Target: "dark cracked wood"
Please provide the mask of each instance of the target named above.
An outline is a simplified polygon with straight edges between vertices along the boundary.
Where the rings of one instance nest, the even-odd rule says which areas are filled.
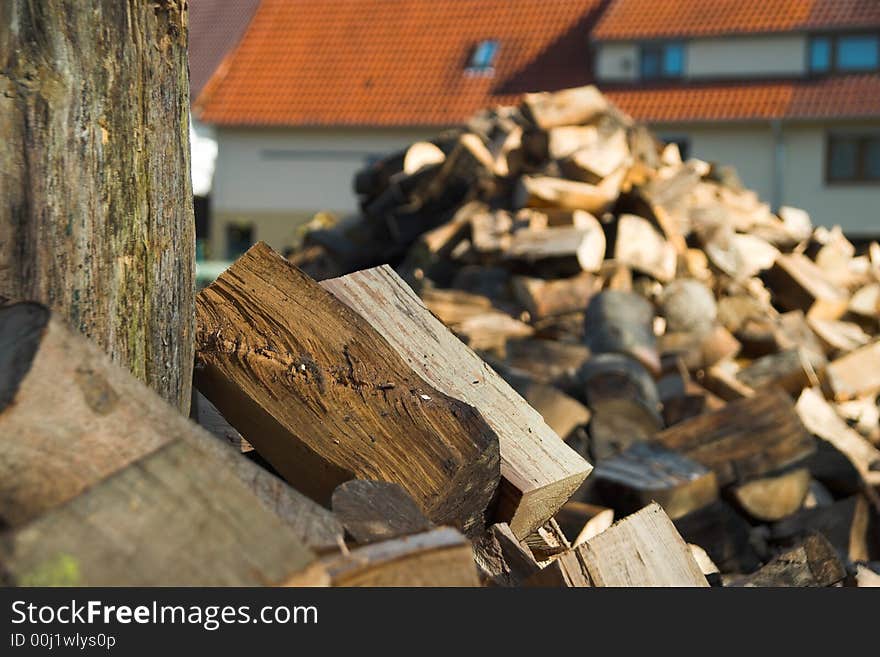
[[[438,524],[452,524],[468,532],[480,530],[485,510],[496,491],[500,477],[498,437],[473,408],[443,394],[419,377],[375,329],[348,307],[264,244],[258,243],[197,297],[197,387],[291,484],[325,506],[337,485],[354,478],[399,483],[413,498],[428,518]]]

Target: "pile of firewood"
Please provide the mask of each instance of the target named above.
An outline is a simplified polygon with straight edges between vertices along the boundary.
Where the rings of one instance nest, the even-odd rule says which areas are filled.
[[[814,228],[806,212],[786,206],[775,213],[739,181],[734,169],[693,159],[683,162],[675,144],[663,144],[608,103],[594,87],[526,96],[521,105],[482,112],[463,128],[414,145],[362,171],[355,179],[362,216],[310,232],[291,260],[319,279],[340,276],[388,262],[419,295],[429,310],[494,368],[595,471],[554,516],[568,543],[575,545],[655,500],[685,539],[705,552],[725,582],[786,582],[782,574],[768,580],[769,566],[790,550],[834,547],[834,573],[869,571],[861,564],[878,559],[880,341],[880,247],[875,242],[860,255],[839,229]],[[356,310],[371,321],[392,298],[378,289]],[[387,339],[404,341],[405,319],[386,326]],[[444,356],[426,367],[459,369],[454,360]],[[483,412],[478,400],[459,396]]]
[[[380,162],[356,177],[364,215],[331,227],[315,226],[289,261],[258,243],[198,295],[193,424],[37,303],[0,306],[0,526],[0,581],[16,585],[651,586],[869,585],[877,582],[880,452],[878,445],[880,246],[860,255],[838,230],[813,229],[805,212],[787,208],[775,215],[728,170],[680,156],[608,104],[594,87],[526,96],[521,106],[480,113],[466,129],[446,133]]]

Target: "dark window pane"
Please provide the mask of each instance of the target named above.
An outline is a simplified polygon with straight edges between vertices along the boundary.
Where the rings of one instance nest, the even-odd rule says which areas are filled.
[[[227,250],[226,256],[228,260],[235,260],[253,245],[253,227],[250,225],[240,225],[230,224],[226,226]]]
[[[664,48],[663,57],[663,74],[667,77],[681,77],[684,73],[684,47],[680,44],[669,44]]]
[[[841,70],[848,70],[852,71],[877,69],[880,64],[880,43],[876,36],[850,36],[837,38],[837,67]]]
[[[831,66],[831,43],[829,38],[825,37],[817,37],[812,40],[810,44],[810,53],[809,60],[810,70],[814,72],[826,72],[830,70]]]
[[[659,49],[654,47],[643,49],[641,57],[641,76],[644,78],[658,78],[661,74],[661,65],[662,55]]]
[[[858,139],[845,137],[832,137],[829,143],[830,150],[829,163],[829,178],[832,180],[850,180],[855,179],[858,175],[858,152],[859,150]]]
[[[864,169],[866,178],[873,180],[880,180],[880,137],[876,137],[866,139],[865,146],[865,164]]]

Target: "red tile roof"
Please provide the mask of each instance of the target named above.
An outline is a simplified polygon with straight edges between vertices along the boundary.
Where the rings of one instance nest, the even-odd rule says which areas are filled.
[[[480,108],[515,101],[521,93],[590,83],[592,67],[588,35],[605,0],[303,0],[263,0],[238,48],[217,71],[194,105],[202,121],[223,125],[374,126],[422,125],[435,126],[460,123]],[[500,41],[494,76],[465,73],[465,64],[474,46],[486,38]]]
[[[802,31],[821,29],[869,28],[880,27],[880,2],[876,0],[611,0],[610,4],[593,32],[593,38],[600,40],[621,40],[713,36],[725,34],[739,34]]]
[[[675,86],[635,87],[608,89],[606,94],[620,108],[640,121],[659,123],[788,119],[855,118],[880,118],[880,76],[862,74],[813,80],[749,81],[680,84]]]
[[[190,75],[190,99],[195,99],[228,53],[236,46],[246,29],[261,0],[189,0],[189,28],[188,59]]]

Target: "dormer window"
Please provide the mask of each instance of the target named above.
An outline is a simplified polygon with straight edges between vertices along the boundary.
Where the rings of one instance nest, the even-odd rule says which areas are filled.
[[[468,70],[475,72],[490,72],[494,70],[494,63],[500,43],[496,40],[483,40],[476,45],[473,50],[469,59]]]
[[[640,74],[643,79],[671,79],[684,77],[684,48],[683,44],[676,42],[668,43],[642,45],[640,56]]]

